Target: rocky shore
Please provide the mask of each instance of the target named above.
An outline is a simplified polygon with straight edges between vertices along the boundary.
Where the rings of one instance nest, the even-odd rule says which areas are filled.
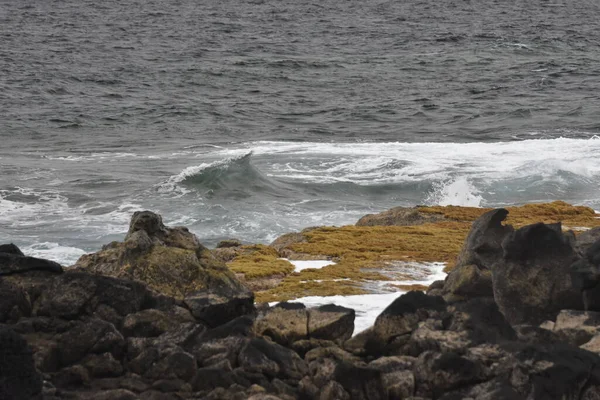
[[[556,203],[541,206],[506,209],[427,208],[399,209],[361,219],[356,227],[316,228],[282,237],[270,246],[246,245],[231,240],[211,251],[184,227],[166,227],[159,216],[150,212],[134,213],[125,241],[109,243],[99,252],[83,256],[73,267],[65,268],[51,261],[26,256],[13,244],[0,245],[0,399],[84,399],[88,400],[171,399],[320,399],[444,399],[600,399],[600,227],[593,210]],[[400,295],[379,315],[371,328],[357,334],[354,330],[355,310],[330,304],[314,308],[284,301],[272,307],[255,301],[255,290],[264,300],[321,290],[317,285],[307,289],[296,283],[309,276],[354,278],[353,286],[338,286],[342,293],[365,291],[356,281],[380,278],[382,266],[401,257],[414,261],[445,261],[449,264],[447,278],[430,286],[426,291],[413,291]],[[334,259],[337,267],[295,273],[281,258]],[[581,229],[576,234],[564,226]]]

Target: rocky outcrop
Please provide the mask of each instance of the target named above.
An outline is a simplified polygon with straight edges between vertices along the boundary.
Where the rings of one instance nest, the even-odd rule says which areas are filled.
[[[0,326],[0,398],[6,400],[37,399],[41,399],[42,389],[42,376],[36,369],[34,363],[31,349],[26,340],[11,329]]]
[[[496,209],[485,213],[473,222],[471,230],[466,238],[454,269],[450,272],[440,293],[448,302],[463,301],[475,297],[490,297],[494,296],[492,281],[492,267],[503,255],[502,241],[515,230],[509,225],[501,224],[506,218],[508,211],[504,209]]]
[[[136,215],[128,239],[97,258],[100,264],[61,272],[31,269],[0,277],[0,399],[160,399],[271,400],[316,399],[320,400],[361,399],[569,399],[586,400],[600,398],[600,319],[595,311],[582,311],[583,307],[561,308],[581,300],[580,289],[574,289],[569,276],[586,288],[599,284],[593,275],[575,268],[581,257],[568,234],[563,234],[558,226],[537,224],[514,231],[501,225],[503,211],[489,212],[472,228],[479,233],[468,236],[455,274],[432,286],[430,293],[410,292],[398,297],[378,317],[372,327],[353,337],[355,311],[333,305],[311,308],[295,303],[281,303],[252,313],[238,285],[219,280],[216,290],[197,290],[176,296],[158,292],[155,279],[148,283],[110,257],[128,259],[138,269],[157,248],[194,253],[200,269],[203,251],[188,233],[161,226],[152,215]],[[595,266],[594,242],[583,253],[586,263]],[[4,253],[24,257],[15,246],[0,246]],[[150,237],[151,246],[139,248],[136,237]],[[541,317],[550,319],[539,324]]]
[[[257,316],[255,323],[255,333],[262,336],[267,336],[276,342],[283,345],[292,346],[299,341],[314,339],[331,341],[340,344],[351,338],[354,328],[354,322],[355,314],[354,310],[332,304],[308,309],[298,303],[280,303]]]
[[[442,214],[434,213],[428,213],[420,211],[418,207],[396,207],[377,214],[369,214],[362,217],[356,224],[358,226],[411,226],[442,221],[446,219]]]
[[[511,325],[525,323],[536,325],[546,320],[554,320],[561,309],[583,309],[580,291],[573,287],[568,267],[578,259],[573,246],[573,234],[563,234],[560,223],[547,225],[540,223],[523,227],[507,236],[502,245],[505,254],[492,267],[492,277],[495,301]]]
[[[591,311],[600,311],[600,239],[590,244],[589,241],[597,235],[591,234],[586,238],[578,238],[578,250],[581,254],[581,258],[572,264],[570,270],[571,277],[574,287],[581,291],[585,309]]]
[[[14,274],[25,273],[31,271],[42,271],[52,273],[62,273],[62,266],[55,262],[43,259],[33,257],[25,256],[17,246],[11,243],[9,244],[0,245],[0,277]]]
[[[184,227],[165,227],[160,216],[148,211],[134,213],[127,236],[123,242],[114,242],[104,247],[100,252],[82,256],[74,266],[76,270],[140,281],[162,294],[184,300],[197,318],[210,324],[217,325],[252,311],[254,299],[253,295],[234,275],[223,262],[216,259],[209,250],[200,243],[195,235],[191,233]]]

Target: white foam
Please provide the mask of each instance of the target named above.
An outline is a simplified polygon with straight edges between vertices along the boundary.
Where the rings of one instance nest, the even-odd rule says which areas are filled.
[[[29,256],[47,259],[54,261],[66,266],[74,264],[79,258],[86,253],[84,250],[74,247],[60,245],[59,243],[49,242],[44,242],[27,246],[22,248],[23,253]]]
[[[285,260],[291,263],[295,268],[294,272],[299,272],[306,269],[320,269],[326,266],[337,264],[329,260],[291,260],[284,258],[281,260]]]
[[[344,296],[311,296],[299,298],[291,301],[303,303],[308,307],[315,307],[326,304],[334,304],[354,309],[356,313],[354,335],[372,326],[378,315],[392,302],[407,291],[399,290],[385,293]],[[400,269],[410,269],[413,274],[417,279],[413,280],[397,281],[382,281],[375,283],[383,290],[387,290],[383,286],[392,284],[409,285],[417,284],[428,285],[437,280],[444,279],[446,275],[443,271],[446,263],[420,263],[412,262],[408,263],[398,262],[396,266]]]
[[[434,190],[430,193],[426,199],[427,204],[444,206],[453,205],[457,206],[480,207],[483,197],[478,194],[479,190],[468,180],[464,177],[459,177],[445,182],[441,182],[434,184]]]
[[[57,191],[52,190],[36,189],[18,187],[12,190],[0,190],[0,223],[10,226],[29,226],[38,224],[40,215],[47,217],[54,215],[62,215],[68,210],[67,199]]]
[[[442,143],[406,143],[398,142],[376,143],[317,143],[305,142],[297,143],[264,141],[248,143],[241,148],[218,151],[212,156],[225,157],[238,157],[252,151],[256,159],[269,154],[270,165],[261,165],[261,170],[270,176],[309,182],[330,183],[345,181],[366,185],[387,183],[420,182],[424,180],[445,181],[461,176],[472,184],[476,180],[490,181],[536,175],[547,177],[563,171],[586,177],[598,178],[600,174],[600,163],[596,162],[600,154],[600,140],[596,135],[588,139],[570,138],[539,139],[505,142]],[[285,156],[285,161],[276,161],[273,156]],[[579,136],[585,133],[573,132]]]

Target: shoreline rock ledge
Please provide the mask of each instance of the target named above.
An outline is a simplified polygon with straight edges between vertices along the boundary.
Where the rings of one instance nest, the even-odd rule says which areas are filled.
[[[436,400],[472,399],[477,400],[600,400],[600,319],[598,290],[600,286],[599,235],[594,229],[576,236],[556,224],[533,224],[514,229],[504,223],[507,210],[490,210],[474,222],[453,272],[430,287],[428,293],[413,291],[399,296],[379,315],[372,327],[353,336],[355,310],[332,305],[309,309],[297,303],[281,303],[273,307],[252,305],[253,295],[186,229],[165,227],[158,215],[148,212],[135,213],[125,241],[111,243],[97,253],[82,257],[74,267],[65,269],[49,261],[25,256],[14,244],[0,245],[0,400],[44,399],[107,400],[306,400],[383,400],[387,399]]]

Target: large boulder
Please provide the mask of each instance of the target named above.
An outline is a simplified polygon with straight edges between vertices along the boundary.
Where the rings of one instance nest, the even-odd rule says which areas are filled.
[[[580,291],[573,287],[569,268],[577,258],[573,245],[573,236],[562,232],[561,223],[551,224],[539,223],[523,227],[507,236],[502,244],[504,255],[492,268],[492,276],[495,301],[506,318],[512,325],[521,324],[538,325],[546,320],[554,320],[561,309],[583,309]]]
[[[0,276],[24,273],[32,271],[44,271],[52,273],[62,273],[63,271],[62,266],[55,262],[48,260],[33,257],[25,256],[17,246],[11,243],[0,245]]]
[[[600,239],[590,244],[586,242],[595,237],[590,234],[587,239],[578,239],[578,251],[581,253],[582,257],[571,265],[570,271],[573,284],[577,289],[581,291],[585,309],[589,311],[600,311]],[[587,245],[582,245],[582,242]]]
[[[418,328],[419,324],[430,318],[441,318],[446,313],[446,302],[440,297],[427,295],[419,291],[411,291],[399,297],[386,308],[377,318],[373,326],[347,341],[343,346],[348,350],[359,354],[364,350],[369,356],[393,355],[407,344],[414,330]]]
[[[495,262],[502,257],[503,252],[502,243],[506,236],[515,231],[511,225],[503,225],[502,223],[506,218],[509,212],[505,209],[501,208],[486,212],[473,222],[471,229],[466,239],[457,261],[457,266],[473,264],[484,269],[490,269]]]
[[[333,341],[338,343],[342,343],[351,337],[354,329],[355,310],[331,304],[308,309],[302,304],[284,302],[272,307],[257,317],[254,328],[256,334],[268,336],[277,343],[290,347],[294,342],[310,339]]]
[[[492,275],[491,271],[492,265],[502,258],[503,252],[501,245],[503,241],[514,229],[509,225],[502,224],[508,214],[507,209],[495,209],[485,213],[475,220],[458,257],[455,268],[448,274],[441,292],[445,300],[450,302],[461,301],[476,297],[493,297]]]
[[[35,368],[31,351],[25,339],[10,329],[4,327],[0,327],[0,399],[7,400],[41,399],[42,387],[42,378]]]
[[[223,262],[216,259],[208,249],[201,244],[196,236],[183,227],[168,227],[163,224],[160,215],[147,211],[134,213],[127,236],[123,242],[114,242],[107,245],[99,252],[82,256],[73,267],[79,270],[141,281],[162,294],[179,299],[191,298],[188,302],[193,305],[194,312],[201,315],[199,319],[206,319],[207,313],[221,317],[214,324],[225,322],[239,315],[253,311],[254,296],[234,275]],[[233,305],[222,298],[236,299]],[[214,305],[215,309],[208,309]]]

